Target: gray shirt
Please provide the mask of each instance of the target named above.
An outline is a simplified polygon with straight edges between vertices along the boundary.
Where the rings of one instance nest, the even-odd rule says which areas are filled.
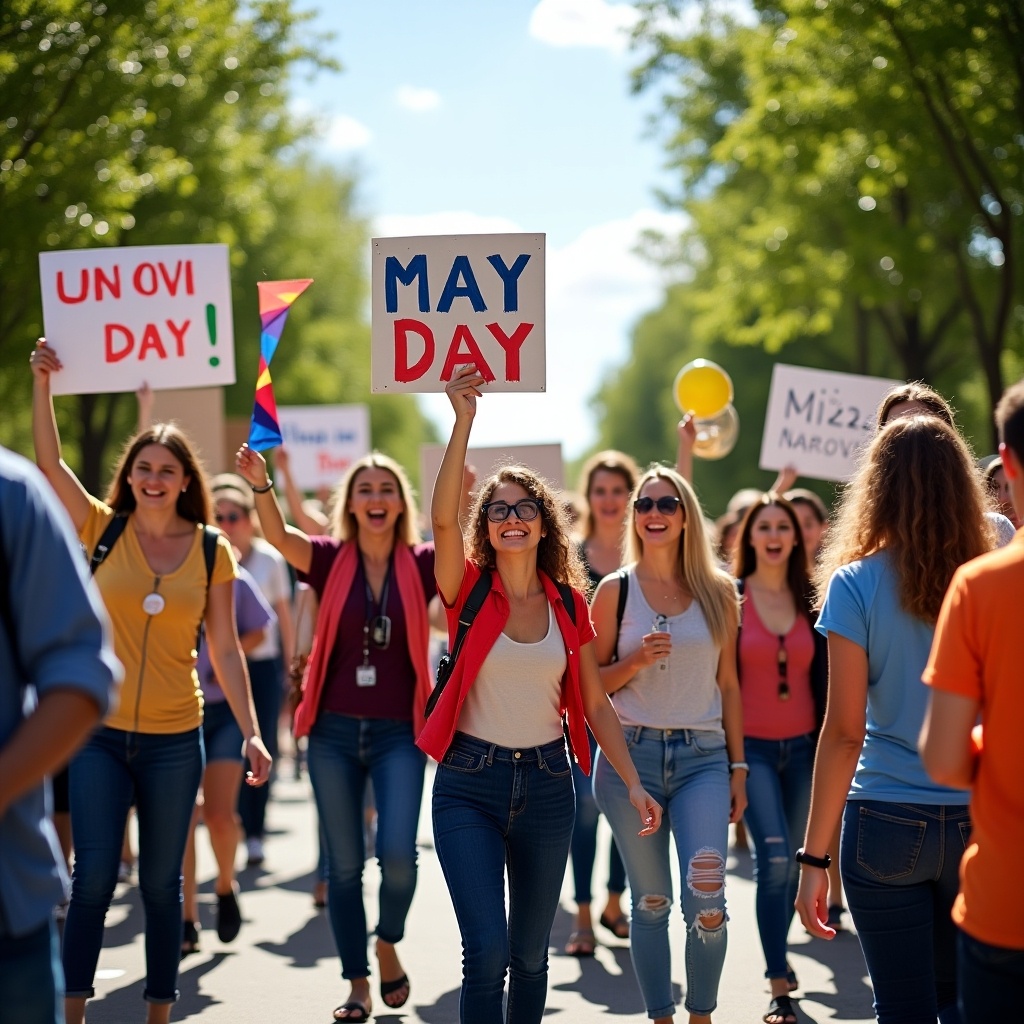
[[[8,588],[14,644],[7,623],[0,625],[0,749],[36,706],[37,698],[53,690],[73,689],[89,695],[105,713],[123,673],[113,653],[107,617],[99,595],[88,576],[87,564],[69,518],[40,472],[28,461],[0,447],[0,556],[3,564],[0,585]],[[39,784],[13,803],[0,820],[0,935],[23,936],[41,927],[63,896],[67,882],[63,858],[48,814],[49,787]]]
[[[714,642],[699,604],[695,599],[684,613],[666,618],[662,629],[671,633],[672,645],[669,657],[653,665],[642,667],[626,685],[611,695],[612,702],[622,724],[722,732],[722,702],[717,680],[720,647]],[[624,658],[641,646],[642,637],[653,630],[657,614],[649,605],[637,580],[634,566],[628,569],[629,579],[627,598],[620,630],[618,648],[620,658]]]

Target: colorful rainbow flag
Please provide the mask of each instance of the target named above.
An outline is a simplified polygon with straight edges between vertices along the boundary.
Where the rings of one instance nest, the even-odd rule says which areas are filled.
[[[269,367],[278,346],[291,305],[313,281],[313,279],[258,282],[259,308],[261,323],[261,351],[255,398],[248,443],[252,449],[260,451],[283,444]]]

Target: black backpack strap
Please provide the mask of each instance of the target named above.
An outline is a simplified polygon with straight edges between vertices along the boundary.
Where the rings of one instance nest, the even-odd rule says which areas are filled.
[[[491,570],[485,568],[471,590],[460,616],[455,639],[450,658],[454,662],[457,658],[469,629],[480,610],[487,595],[491,589]]]
[[[90,574],[94,574],[105,559],[124,531],[127,525],[128,517],[127,513],[116,513],[107,525],[91,555],[89,564]]]
[[[18,678],[18,685],[24,687],[27,683],[27,675],[22,659],[12,608],[12,601],[10,592],[11,580],[10,566],[2,530],[2,520],[0,520],[0,619],[7,634],[10,653]]]
[[[618,662],[619,658],[618,644],[619,646],[619,636],[628,594],[629,580],[629,574],[624,568],[620,568],[615,574],[619,579],[619,590],[617,602],[616,617],[616,636],[614,652],[614,660]]]
[[[576,611],[574,594],[571,586],[564,582],[556,582],[556,589],[557,587],[562,602],[573,624],[576,625]]]
[[[204,611],[197,634],[196,651],[198,652],[202,641],[209,590],[211,583],[213,570],[215,565],[219,531],[203,523],[203,536],[202,540],[204,559],[206,570],[206,598],[204,602]]]

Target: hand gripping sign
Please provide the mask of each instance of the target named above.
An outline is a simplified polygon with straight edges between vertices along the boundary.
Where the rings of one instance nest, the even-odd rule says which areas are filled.
[[[55,395],[134,391],[146,381],[155,389],[225,385],[235,382],[230,277],[227,245],[136,246],[44,252],[39,257],[45,335],[59,353],[64,369],[51,380]]]
[[[545,360],[545,240],[542,234],[473,235],[378,238],[372,241],[372,392],[442,392],[457,366],[474,363],[490,383],[490,391],[546,391]]]

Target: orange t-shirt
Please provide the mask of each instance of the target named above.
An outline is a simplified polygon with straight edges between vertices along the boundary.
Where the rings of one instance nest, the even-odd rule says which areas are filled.
[[[1024,950],[1024,887],[1020,883],[1020,858],[1024,843],[1024,656],[1020,628],[1021,610],[1024,606],[1024,533],[1018,533],[1006,547],[982,556],[961,567],[953,578],[937,623],[931,655],[922,679],[937,689],[980,701],[983,744],[971,798],[972,836],[961,863],[961,887],[953,909],[953,918],[969,935],[989,945]]]

